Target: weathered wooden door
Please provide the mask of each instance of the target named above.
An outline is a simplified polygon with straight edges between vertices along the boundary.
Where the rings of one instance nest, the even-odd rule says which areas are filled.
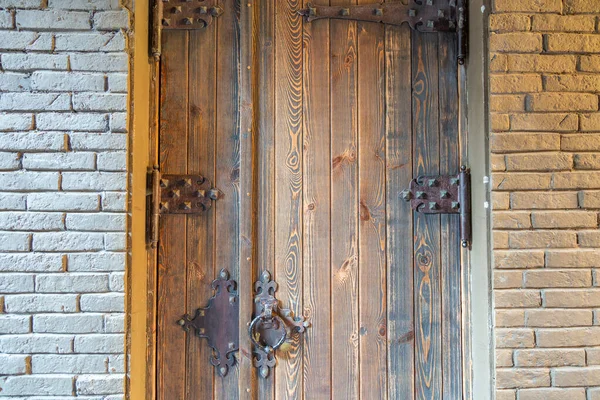
[[[460,132],[459,72],[456,33],[420,33],[407,25],[393,26],[372,22],[326,19],[307,22],[297,12],[308,5],[296,0],[218,0],[223,12],[202,30],[163,29],[160,68],[159,162],[161,174],[201,174],[222,194],[208,210],[193,214],[164,214],[160,216],[157,283],[157,399],[379,399],[462,399],[461,258],[458,215],[417,215],[400,196],[413,177],[424,174],[449,174],[458,172],[465,139]],[[210,285],[224,267],[238,283],[241,328],[254,316],[243,312],[253,308],[252,283],[267,269],[278,284],[276,296],[282,304],[311,322],[304,334],[295,334],[276,354],[277,364],[265,379],[253,369],[248,341],[241,340],[236,363],[223,378],[209,362],[211,351],[205,340],[181,329],[177,322],[182,315],[205,305],[213,292]],[[356,4],[355,0],[331,0],[331,4]]]

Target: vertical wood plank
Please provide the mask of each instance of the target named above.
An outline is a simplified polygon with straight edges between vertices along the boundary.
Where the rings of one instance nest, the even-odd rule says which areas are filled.
[[[276,259],[275,277],[279,285],[277,297],[296,314],[303,312],[302,295],[302,194],[302,24],[301,16],[297,14],[302,2],[298,0],[282,0],[276,2],[276,75],[274,84],[276,85],[276,119],[275,130],[277,137],[275,144],[276,192],[275,251]],[[296,337],[287,353],[278,352],[278,364],[275,370],[275,398],[280,399],[293,399],[302,397],[302,360],[301,337]]]
[[[325,399],[331,397],[331,313],[330,236],[331,232],[330,209],[330,116],[328,111],[330,106],[329,79],[329,20],[321,23],[304,25],[303,67],[303,149],[303,201],[304,207],[303,230],[303,300],[305,313],[312,325],[304,334],[303,373],[304,383],[303,397],[310,399]]]
[[[257,4],[260,11],[257,17],[258,22],[257,27],[257,94],[258,98],[257,107],[258,140],[257,147],[257,184],[258,196],[257,200],[256,237],[256,244],[257,252],[256,256],[257,276],[266,270],[273,274],[275,270],[275,218],[276,214],[275,201],[275,121],[276,117],[275,112],[275,8],[276,2],[269,0],[258,0]],[[258,379],[258,398],[266,400],[274,399],[275,384],[275,374],[269,374],[267,379]]]
[[[358,23],[358,115],[359,141],[358,152],[359,174],[359,296],[360,340],[359,344],[360,370],[360,398],[384,398],[387,394],[387,360],[386,261],[386,233],[385,144],[385,60],[384,25],[369,23]],[[358,3],[370,2],[366,0]]]
[[[386,174],[387,232],[388,292],[388,399],[409,400],[414,399],[414,340],[413,263],[413,230],[412,211],[409,203],[402,201],[400,194],[404,189],[409,187],[412,176],[412,122],[411,95],[411,29],[405,25],[401,27],[386,27]]]
[[[175,322],[186,310],[186,215],[170,215],[161,217],[158,256],[158,288],[157,323],[158,327],[157,342],[157,363],[159,375],[157,381],[157,396],[159,400],[178,398],[185,399],[186,375],[186,352],[173,352],[173,348],[186,349],[186,335]],[[187,169],[187,135],[188,73],[187,69],[188,53],[188,32],[165,32],[163,39],[164,50],[161,68],[161,106],[159,163],[163,173],[185,173]]]
[[[414,249],[415,267],[415,312],[416,334],[415,351],[416,397],[422,399],[439,399],[441,395],[441,305],[440,282],[440,216],[415,213],[414,217],[415,235]],[[438,45],[437,34],[431,34],[415,32],[413,36],[413,63],[412,67],[413,81],[413,152],[414,156],[413,167],[416,175],[439,174],[438,75]]]
[[[239,177],[240,157],[239,138],[238,79],[237,70],[239,59],[239,22],[236,4],[232,1],[222,3],[224,12],[216,21],[217,34],[216,87],[216,125],[215,134],[216,156],[215,163],[216,167],[214,184],[223,194],[219,200],[213,203],[216,221],[215,240],[215,275],[224,267],[230,272],[232,279],[239,280],[239,242],[238,238],[239,208]],[[215,399],[232,400],[238,399],[238,365],[237,362],[225,377],[215,376]],[[234,356],[239,359],[239,353]]]
[[[461,275],[459,221],[458,215],[441,215],[441,254],[443,254],[441,266],[442,320],[442,343],[443,355],[442,376],[443,398],[452,399],[462,397],[462,369],[456,367],[462,363],[461,328]],[[439,102],[440,116],[439,120],[440,130],[440,174],[456,174],[460,167],[458,119],[458,71],[456,59],[456,36],[452,34],[439,34]]]
[[[190,31],[189,36],[189,74],[188,137],[187,174],[200,174],[215,182],[215,168],[216,78],[216,25],[213,24],[205,29]],[[216,276],[214,265],[215,239],[215,209],[211,207],[207,212],[187,216],[187,310],[192,316],[195,309],[206,306],[208,300],[213,294],[211,283]],[[207,362],[213,352],[205,342],[191,332],[187,336],[187,363],[186,398],[191,399],[201,394],[206,398],[213,398],[215,370]]]
[[[359,398],[358,317],[358,176],[357,150],[358,144],[357,107],[357,23],[352,21],[331,20],[330,33],[330,71],[331,159],[331,277],[332,297],[331,301],[332,357],[332,398],[347,399]],[[332,0],[331,5],[356,4],[355,0]]]

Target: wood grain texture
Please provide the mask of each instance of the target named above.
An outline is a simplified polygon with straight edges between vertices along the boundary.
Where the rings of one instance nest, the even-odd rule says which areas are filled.
[[[303,312],[302,295],[302,267],[303,263],[302,254],[303,217],[302,198],[302,161],[303,157],[302,142],[302,19],[297,13],[301,5],[300,0],[282,0],[276,2],[276,48],[275,52],[276,64],[275,80],[276,92],[276,117],[275,130],[277,137],[275,144],[276,181],[275,254],[276,258],[275,278],[279,285],[278,298],[296,314]],[[291,344],[289,351],[278,355],[278,364],[275,370],[275,398],[280,399],[294,399],[302,397],[302,337],[296,337]]]
[[[359,136],[358,155],[359,175],[358,179],[359,193],[359,320],[360,398],[384,398],[387,394],[387,304],[386,215],[386,195],[385,98],[385,41],[383,25],[371,23],[358,23],[358,132]]]
[[[157,362],[159,374],[157,381],[157,396],[159,400],[168,400],[174,397],[183,399],[186,386],[186,353],[173,351],[174,348],[186,349],[186,335],[175,322],[186,311],[186,215],[171,215],[161,217],[158,255]],[[161,108],[159,162],[163,173],[187,173],[187,130],[188,76],[187,72],[188,52],[188,32],[168,32],[163,37],[165,48],[161,70]]]
[[[414,399],[414,349],[415,339],[413,285],[413,213],[409,203],[401,201],[400,193],[409,186],[413,175],[412,163],[413,155],[412,149],[411,64],[411,29],[407,26],[386,28],[386,192],[387,242],[388,284],[387,288],[388,300],[388,399],[409,400]]]
[[[415,362],[416,386],[416,397],[420,399],[439,399],[442,393],[441,381],[441,341],[440,246],[440,216],[415,213],[414,219],[415,235],[414,247],[415,255],[415,288],[416,358]],[[413,167],[416,175],[439,174],[438,73],[438,45],[437,34],[428,34],[414,33],[412,44],[414,53],[412,66],[413,82],[413,137],[414,154]]]
[[[329,35],[329,22],[321,24],[305,24],[303,34],[303,72],[303,207],[303,301],[305,315],[310,319],[311,327],[304,333],[303,370],[304,387],[303,394],[305,398],[316,399],[329,399],[331,395],[331,280],[330,267],[331,263],[330,248],[331,222],[330,175],[331,171],[330,156],[330,118],[328,110],[330,106]]]
[[[442,321],[442,376],[443,398],[447,399],[460,398],[462,394],[462,370],[456,367],[462,363],[461,329],[461,295],[460,228],[458,215],[441,215],[441,254],[443,254],[441,267]],[[453,174],[460,169],[460,158],[459,154],[460,146],[458,124],[458,72],[456,58],[456,36],[449,34],[439,34],[439,76],[440,174]]]
[[[332,369],[331,384],[332,398],[356,399],[359,393],[359,373],[358,334],[359,330],[358,303],[358,128],[357,115],[358,111],[357,84],[357,22],[330,20],[330,79],[331,157],[331,281],[332,297],[331,301]],[[355,4],[355,0],[332,0],[331,5],[346,4]]]
[[[223,193],[221,198],[212,205],[215,215],[215,275],[222,268],[226,268],[230,273],[232,279],[239,281],[239,239],[238,235],[239,223],[239,207],[240,195],[239,178],[240,158],[238,97],[239,93],[238,73],[240,29],[236,1],[222,2],[224,13],[217,19],[216,54],[216,85],[215,168],[214,184]],[[237,390],[239,369],[237,362],[225,377],[215,376],[215,384],[214,399],[237,400],[239,396]]]

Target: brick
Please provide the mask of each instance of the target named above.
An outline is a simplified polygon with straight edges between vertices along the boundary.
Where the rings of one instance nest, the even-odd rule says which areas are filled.
[[[525,110],[525,95],[495,95],[490,98],[490,110],[496,112],[521,112]]]
[[[70,95],[66,93],[0,93],[0,110],[9,111],[66,111],[70,109]]]
[[[596,386],[600,385],[600,367],[596,367],[592,367],[576,368],[577,367],[558,368],[553,371],[553,385],[560,387],[566,387],[581,386],[583,387]]]
[[[571,270],[532,270],[525,272],[524,286],[528,288],[580,288],[592,286],[592,278],[590,270]]]
[[[520,271],[494,271],[494,289],[518,288],[522,287],[523,281],[523,273]]]
[[[543,231],[537,230],[539,231],[515,231],[509,233],[509,243],[511,248],[519,249],[542,248],[566,248],[575,247],[577,243],[576,232],[558,231],[550,231],[552,230]]]
[[[543,251],[512,251],[494,251],[494,264],[495,268],[516,269],[524,269],[542,267],[544,266],[544,255]]]
[[[598,216],[596,212],[582,211],[536,211],[532,213],[531,221],[532,219],[533,228],[538,229],[571,228],[596,228],[598,225]]]
[[[74,54],[70,56],[71,65],[72,71],[88,71],[111,72],[126,72],[128,68],[128,55],[123,53],[103,54],[93,53],[95,54]]]
[[[49,312],[73,312],[77,311],[77,295],[65,294],[56,295],[54,294],[22,294],[20,295],[9,295],[5,296],[5,311],[11,313],[26,313]]]
[[[73,150],[87,151],[94,150],[126,150],[127,146],[127,135],[121,134],[91,133],[87,134],[83,133],[70,134],[70,143]]]
[[[16,14],[16,24],[19,29],[41,29],[84,30],[91,28],[89,12],[73,12],[61,10],[49,10],[45,11],[35,10],[19,10]]]
[[[567,73],[576,71],[577,60],[576,56],[570,55],[553,55],[525,54],[511,55],[513,54],[507,56],[507,68],[509,72],[532,72],[555,73]]]
[[[66,218],[66,226],[68,230],[99,231],[124,231],[125,229],[126,218],[125,214],[101,213],[96,213],[94,214],[68,214]]]
[[[581,115],[581,131],[588,132],[592,132],[600,130],[600,113],[593,114],[585,114]]]
[[[588,365],[600,365],[600,349],[598,348],[594,348],[592,349],[586,349],[586,360]]]
[[[67,55],[61,54],[43,54],[31,53],[27,54],[11,53],[1,55],[2,66],[6,70],[23,71],[46,70],[66,70],[68,66],[68,59]]]
[[[508,249],[508,242],[509,244],[508,236],[508,232],[504,231],[493,230],[493,236],[492,234],[493,240],[493,248],[496,249]]]
[[[125,10],[121,11],[112,11],[98,12],[94,14],[93,23],[94,28],[98,30],[110,30],[127,29],[129,25],[129,17],[126,11]]]
[[[33,374],[49,374],[53,373],[66,374],[77,374],[100,373],[106,372],[107,359],[106,355],[93,355],[89,354],[85,355],[59,355],[51,354],[53,355],[34,354],[31,358],[31,368]]]
[[[0,72],[0,85],[5,91],[9,90],[14,91],[28,91],[30,88],[30,82],[29,75],[18,73],[8,73]],[[0,37],[1,40],[1,34]]]
[[[0,114],[0,131],[12,131],[27,130],[33,128],[33,114],[1,113]]]
[[[506,169],[505,157],[504,155],[492,154],[490,157],[490,164],[492,171],[505,171]]]
[[[104,249],[103,239],[103,235],[99,233],[71,232],[45,232],[43,233],[34,233],[33,238],[33,250],[36,251],[58,252],[73,251],[95,251]]]
[[[528,100],[529,110],[534,111],[594,111],[598,110],[598,96],[594,94],[582,93],[539,93],[529,95]]]
[[[531,26],[531,19],[529,15],[511,14],[491,14],[489,20],[490,31],[506,31],[510,32],[519,31],[528,31]]]
[[[600,72],[600,55],[582,55],[580,58],[579,69],[585,72]]]
[[[127,132],[128,127],[127,123],[128,123],[127,113],[120,113],[116,112],[111,114],[110,124],[110,128],[112,132],[120,132],[122,133]]]
[[[512,369],[502,368],[498,368],[496,371],[496,384],[498,388],[520,388],[537,387],[550,386],[550,374],[548,369],[510,368]]]
[[[98,154],[98,170],[103,171],[127,171],[127,152],[106,152]]]
[[[35,90],[46,91],[104,91],[105,81],[104,76],[100,74],[96,74],[79,72],[65,72],[43,71],[34,71],[31,76],[31,88]]]
[[[542,35],[535,33],[512,33],[495,33],[490,34],[489,41],[490,51],[499,52],[515,52],[517,51],[523,53],[538,53],[542,51]]]
[[[496,348],[530,348],[534,346],[534,334],[532,330],[528,329],[519,329],[511,328],[509,329],[501,328],[496,330]]]
[[[516,391],[511,389],[509,390],[496,390],[495,395],[495,399],[498,400],[515,400],[516,398]]]
[[[36,278],[36,292],[43,293],[58,293],[81,292],[108,292],[108,276],[105,274],[91,274],[87,273],[81,274],[65,273],[63,274],[58,274],[38,275]]]
[[[543,348],[564,347],[596,346],[600,345],[600,328],[596,327],[582,327],[580,328],[572,328],[558,329],[554,328],[550,329],[539,329],[536,333],[536,342],[538,346]]]
[[[118,393],[122,392],[124,389],[124,378],[120,375],[87,375],[85,376],[78,377],[76,384],[76,393],[79,395],[98,395]]]
[[[499,192],[492,192],[491,195],[492,205],[492,209],[495,210],[506,210],[510,208],[510,195],[509,193]]]
[[[491,117],[491,127],[493,132],[499,132],[508,131],[510,128],[510,119],[508,115],[502,114],[492,114]]]
[[[40,150],[44,151],[63,150],[66,148],[67,140],[66,142],[67,137],[64,133],[48,132],[42,133],[4,133],[0,135],[0,147],[6,151],[15,151]]]
[[[98,194],[80,194],[58,193],[32,193],[27,196],[28,209],[35,211],[99,211],[99,201],[100,199]]]
[[[589,248],[600,248],[600,231],[596,230],[591,231],[582,231],[578,232],[578,242],[580,247]]]
[[[587,268],[600,266],[600,251],[584,249],[577,249],[575,250],[550,250],[546,251],[546,266],[552,268]]]
[[[542,304],[539,290],[497,290],[495,293],[495,304],[496,308],[517,308],[538,307]]]
[[[600,151],[600,135],[590,134],[575,134],[573,135],[566,135],[562,137],[561,144],[561,149],[565,151]]]
[[[11,274],[3,273],[3,278],[0,282],[0,292],[5,294],[10,293],[29,293],[34,291],[34,276],[31,274],[26,274],[22,273],[16,274]]]
[[[494,4],[494,10],[497,12],[526,12],[553,13],[551,12],[560,13],[562,10],[562,4],[561,0],[524,0],[516,2],[512,0],[496,0]]]
[[[123,314],[110,314],[105,317],[105,331],[108,333],[125,333],[125,323]]]
[[[87,312],[124,312],[124,293],[109,293],[107,294],[83,294],[80,300],[81,310]]]
[[[35,353],[51,354],[58,353],[70,353],[73,345],[73,337],[69,335],[26,334],[28,335],[8,335],[0,336],[0,353],[22,354]],[[3,396],[7,394],[3,392]]]
[[[54,190],[58,190],[59,180],[59,174],[54,172],[40,172],[18,171],[16,172],[0,172],[0,186],[3,190],[16,191]]]
[[[63,258],[61,255],[53,254],[32,253],[20,254],[8,254],[0,254],[0,271],[5,272],[58,272],[63,270]]]
[[[24,315],[0,315],[0,334],[22,334],[30,332],[30,316]]]
[[[591,326],[593,321],[593,314],[591,310],[553,309],[534,309],[530,310],[526,310],[525,313],[526,322],[525,326],[532,327],[558,327]]]
[[[506,190],[510,191],[519,190],[541,190],[550,189],[552,176],[550,174],[532,173],[495,173],[492,177],[492,186],[493,190]]]
[[[583,189],[600,189],[600,175],[595,172],[558,172],[553,175],[553,188],[558,189],[568,189],[572,188]]]
[[[127,96],[124,94],[115,94],[81,93],[73,96],[73,106],[75,110],[86,111],[122,111],[127,109]]]
[[[63,176],[62,185],[63,190],[125,190],[127,183],[127,177],[126,173],[108,172],[66,172],[61,175]]]
[[[583,154],[576,154],[574,157],[574,165],[575,169],[584,170],[600,170],[600,154],[596,153],[597,154],[589,153],[585,153]]]
[[[491,148],[493,152],[498,153],[528,152],[531,151],[544,151],[561,150],[561,139],[559,134],[547,133],[511,133],[509,134],[495,134],[491,136]]]
[[[577,193],[555,192],[515,192],[510,194],[512,209],[550,209],[573,208],[577,208],[578,201],[577,197]]]
[[[0,375],[6,376],[7,375],[21,375],[26,373],[28,364],[29,356],[23,355],[18,355],[0,354]]]
[[[572,32],[595,32],[595,20],[594,16],[586,15],[569,16],[546,14],[544,15],[534,15],[532,18],[532,30],[535,31]]]
[[[7,211],[26,210],[26,197],[24,194],[14,193],[2,193],[0,196],[0,211]]]
[[[105,249],[111,251],[125,251],[127,248],[127,235],[124,233],[106,233],[104,241],[105,241]]]
[[[106,131],[108,128],[108,122],[106,114],[88,113],[45,113],[37,115],[37,127],[42,130],[73,131],[71,130],[88,131]]]
[[[33,332],[50,333],[92,333],[101,332],[103,328],[103,318],[101,314],[76,313],[74,314],[61,315],[59,314],[42,314],[33,316]],[[73,291],[77,290],[75,287]]]
[[[23,167],[29,170],[94,170],[96,166],[95,153],[73,152],[68,153],[39,153],[25,154],[23,157]]]
[[[19,153],[0,152],[0,170],[6,171],[9,170],[16,170],[21,168],[21,158]]]
[[[526,114],[514,114],[510,116],[511,129],[518,131],[545,131],[566,132],[575,131],[578,129],[579,121],[577,114],[569,114],[561,113],[555,114],[533,113],[528,113]]]
[[[7,212],[3,213],[0,213],[0,229],[5,230],[45,231],[48,230],[59,230],[64,229],[63,215],[59,213],[43,213],[21,212]]]
[[[495,327],[525,327],[525,311],[521,309],[500,309],[495,311]]]
[[[599,0],[565,0],[565,12],[570,14],[583,13],[592,13],[597,14],[600,6]]]
[[[496,53],[491,53],[490,55],[489,70],[492,72],[506,72],[507,70],[507,56],[506,54]]]
[[[68,254],[68,270],[71,271],[83,272],[112,271],[124,271],[125,267],[125,253],[80,253],[78,254]]]
[[[100,10],[107,9],[118,8],[118,2],[113,0],[49,0],[48,7],[52,9],[80,10]]]
[[[496,362],[495,366],[498,367],[511,367],[513,366],[513,362],[512,357],[513,351],[509,349],[500,349],[495,351],[496,358]]]
[[[76,336],[74,342],[74,349],[75,353],[89,353],[98,354],[119,353],[123,353],[124,349],[124,335],[120,334],[92,334],[86,335]]]
[[[128,76],[125,74],[108,74],[108,88],[110,92],[119,92],[126,93],[128,89]]]
[[[125,286],[124,273],[120,272],[118,272],[110,274],[109,279],[109,287],[111,291],[116,292],[124,292],[125,290]]]
[[[0,232],[0,251],[7,252],[25,252],[31,250],[31,235],[27,233],[15,232]]]
[[[582,208],[593,209],[600,209],[600,191],[580,191],[578,194],[579,204]]]
[[[490,77],[490,81],[491,93],[509,93],[513,94],[517,93],[540,92],[542,89],[542,83],[541,76],[537,74],[504,74],[500,75],[492,74]]]
[[[80,32],[76,33],[56,33],[55,38],[55,51],[62,51],[95,52],[113,52],[125,50],[125,39],[122,32],[103,32],[83,33]]]
[[[126,370],[126,360],[124,356],[125,355],[109,355],[109,372],[112,373],[124,373]]]
[[[550,349],[523,349],[521,350],[516,350],[514,356],[515,362],[515,366],[520,367],[550,367],[573,366],[581,366],[585,365],[585,350],[581,349],[562,349],[558,350]]]
[[[546,91],[583,92],[600,92],[600,75],[549,75],[544,77],[544,83]]]
[[[52,50],[52,33],[44,33],[25,31],[0,31],[0,50],[36,51],[48,51]]]
[[[497,212],[493,214],[493,229],[524,229],[531,228],[531,220],[529,212],[518,212],[510,211],[512,212],[502,213]]]
[[[567,52],[590,53],[596,53],[600,52],[600,35],[591,34],[571,33],[553,33],[547,35],[547,50],[550,52]]]
[[[57,375],[33,376],[23,375],[21,376],[10,376],[3,380],[0,380],[0,388],[3,396],[18,395],[52,395],[56,396],[65,395],[72,395],[73,379],[70,375]]]
[[[506,156],[506,171],[537,171],[570,170],[573,165],[573,157],[571,154],[561,153],[538,153],[534,154],[512,154]]]
[[[533,388],[529,389],[519,389],[519,400],[538,400],[542,399],[547,400],[586,400],[585,390],[576,388]]]
[[[573,289],[569,290],[553,289],[549,289],[544,292],[544,298],[546,307],[576,308],[593,307],[600,307],[600,289]]]

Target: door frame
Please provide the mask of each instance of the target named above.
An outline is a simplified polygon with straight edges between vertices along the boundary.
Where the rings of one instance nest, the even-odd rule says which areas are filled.
[[[151,54],[150,11],[154,0],[136,0],[134,11],[130,1],[123,0],[131,15],[133,29],[128,33],[130,57],[129,76],[129,117],[128,170],[129,174],[128,233],[130,238],[126,270],[126,365],[129,373],[125,385],[126,398],[152,400],[156,399],[155,386],[156,368],[155,355],[156,333],[156,250],[146,246],[146,178],[156,159],[155,144],[157,139],[158,75],[158,63]],[[487,240],[475,240],[471,251],[463,253],[462,279],[463,315],[463,371],[466,399],[492,399],[494,370],[493,343],[493,317],[491,283],[491,231],[489,203],[489,186],[483,179],[489,175],[487,68],[488,64],[487,50],[488,36],[487,27],[489,0],[469,0],[469,48],[468,69],[459,67],[459,76],[470,84],[461,83],[461,109],[468,111],[460,116],[461,131],[467,130],[467,146],[461,150],[470,167],[473,181],[472,196],[473,237]],[[478,281],[478,286],[469,283]]]

